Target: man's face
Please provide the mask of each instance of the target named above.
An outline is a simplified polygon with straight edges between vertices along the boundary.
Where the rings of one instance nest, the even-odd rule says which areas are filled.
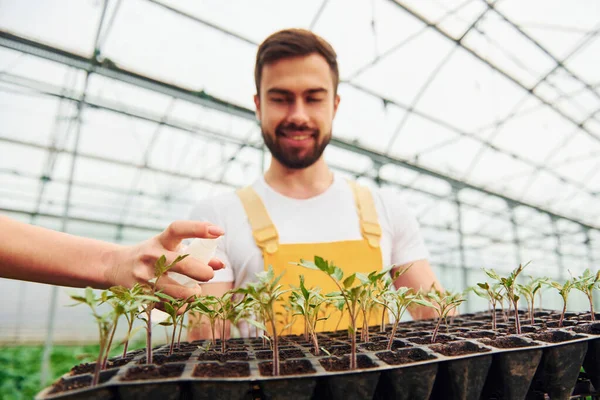
[[[263,69],[259,95],[255,97],[256,112],[261,124],[263,138],[273,157],[285,167],[295,169],[305,168],[315,163],[320,157],[331,138],[332,124],[340,99],[334,93],[333,80],[330,68],[324,58],[316,53],[312,55],[283,59],[264,66]]]

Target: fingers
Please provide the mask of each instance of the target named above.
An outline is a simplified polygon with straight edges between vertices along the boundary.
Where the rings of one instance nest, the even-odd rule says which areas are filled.
[[[220,260],[217,258],[212,258],[208,263],[209,266],[213,268],[214,271],[219,270],[225,268],[225,264]]]
[[[188,238],[216,238],[224,234],[224,231],[219,227],[208,222],[182,220],[171,223],[158,237],[159,242],[166,250],[175,251],[182,240]]]
[[[220,269],[224,266],[222,262],[217,259],[211,259],[208,265],[192,257],[187,257],[180,261],[172,267],[169,271],[177,272],[197,281],[208,281],[214,277],[214,271]],[[172,259],[168,262],[171,262],[180,254],[172,253],[167,255],[167,259]]]
[[[201,295],[202,291],[200,286],[198,284],[194,287],[187,287],[180,284],[166,275],[164,275],[159,279],[157,289],[161,290],[164,293],[175,298],[184,299],[194,295]]]

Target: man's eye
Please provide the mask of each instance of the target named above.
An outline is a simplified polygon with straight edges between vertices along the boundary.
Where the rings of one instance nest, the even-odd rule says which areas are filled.
[[[270,99],[272,100],[270,101],[277,103],[284,103],[288,101],[288,99],[287,98],[279,97],[275,97]]]
[[[308,97],[307,102],[312,103],[317,103],[322,101],[324,99],[320,98],[309,98]]]

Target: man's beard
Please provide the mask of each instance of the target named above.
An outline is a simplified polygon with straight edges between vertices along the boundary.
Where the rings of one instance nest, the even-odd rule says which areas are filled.
[[[323,138],[322,142],[319,143],[320,132],[316,129],[311,129],[307,127],[300,127],[294,124],[289,124],[285,125],[281,124],[276,127],[274,139],[265,133],[264,129],[261,127],[262,134],[264,141],[272,156],[280,163],[284,166],[291,169],[303,169],[312,165],[320,158],[326,147],[329,143],[331,138],[331,132]],[[279,138],[285,135],[283,133],[284,130],[291,130],[304,131],[314,137],[314,145],[311,151],[302,156],[293,151],[284,149],[279,142]]]

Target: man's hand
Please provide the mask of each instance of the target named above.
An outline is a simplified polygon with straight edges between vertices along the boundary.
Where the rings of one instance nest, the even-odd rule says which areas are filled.
[[[106,278],[111,286],[119,285],[126,287],[131,287],[137,283],[146,283],[154,277],[154,263],[164,254],[168,264],[172,263],[180,254],[178,251],[182,240],[188,238],[202,238],[215,239],[224,234],[222,229],[207,222],[191,221],[174,221],[162,233],[144,242],[133,246],[121,247],[117,250],[106,254],[108,267],[105,273]],[[209,281],[214,275],[214,270],[222,269],[224,265],[219,259],[212,259],[206,264],[191,257],[187,257],[178,263],[169,271],[177,272],[199,281]],[[173,297],[180,298],[187,298],[193,295],[199,295],[201,291],[200,286],[189,288],[178,283],[164,274],[158,282],[158,289]]]

